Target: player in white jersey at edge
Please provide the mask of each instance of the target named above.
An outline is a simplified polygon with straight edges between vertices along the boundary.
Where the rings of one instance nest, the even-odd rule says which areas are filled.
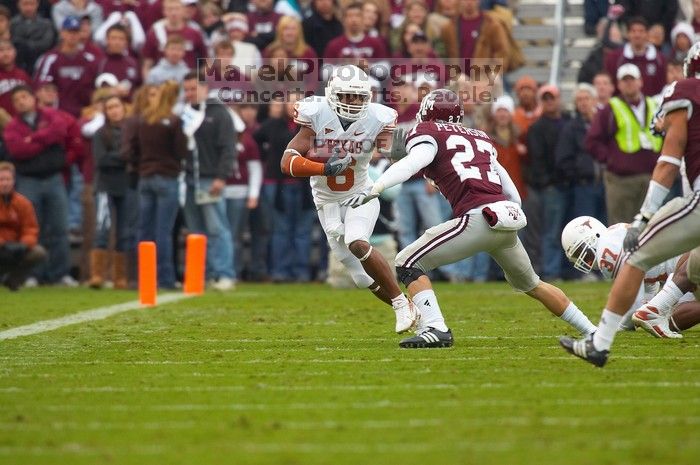
[[[389,146],[397,115],[395,110],[383,105],[371,102],[371,85],[367,74],[356,66],[346,65],[335,69],[326,86],[325,97],[311,95],[295,104],[295,122],[302,127],[288,145],[281,160],[281,172],[296,177],[310,177],[314,202],[331,250],[348,270],[357,287],[369,288],[380,300],[392,306],[396,314],[396,333],[404,332],[415,326],[417,316],[415,307],[401,291],[392,273],[392,269],[382,255],[371,246],[369,240],[378,217],[380,206],[377,199],[357,209],[341,207],[340,203],[370,185],[368,166],[376,145]],[[328,155],[320,163],[311,158],[315,150],[317,156]]]
[[[692,309],[697,310],[698,304],[690,291],[679,298],[671,299],[666,297],[672,288],[674,273],[681,265],[680,273],[684,273],[682,263],[687,259],[687,254],[680,257],[673,257],[647,270],[634,302],[621,322],[620,329],[633,329],[632,325],[641,327],[656,337],[665,338],[683,338],[679,331],[695,324],[693,312],[687,315],[690,319],[684,317],[678,322],[673,321],[671,314],[678,303],[694,302],[693,307],[686,305],[686,313]],[[622,265],[621,258],[624,254],[623,243],[629,224],[620,223],[607,227],[594,217],[582,216],[570,221],[562,230],[561,241],[566,257],[576,269],[584,273],[589,273],[593,270],[599,270],[604,279],[613,281]],[[659,288],[661,283],[665,283],[661,291]]]

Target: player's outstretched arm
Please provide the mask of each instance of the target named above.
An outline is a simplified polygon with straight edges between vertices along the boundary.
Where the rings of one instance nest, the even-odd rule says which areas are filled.
[[[662,205],[669,192],[672,185],[679,173],[681,162],[687,143],[687,109],[679,109],[666,115],[664,121],[667,131],[660,156],[654,169],[644,201],[639,214],[637,214],[624,239],[623,246],[626,251],[636,248],[639,236],[651,218]]]
[[[316,134],[309,128],[303,126],[301,129],[289,143],[283,155],[280,163],[281,171],[285,174],[295,177],[326,176],[335,176],[339,175],[347,169],[352,162],[352,157],[348,156],[341,159],[339,149],[334,149],[333,154],[326,163],[315,162],[304,157],[311,148],[311,143]]]
[[[371,193],[378,195],[384,190],[406,181],[421,170],[427,166],[434,160],[437,153],[436,147],[432,144],[427,143],[414,145],[405,157],[393,164],[376,180],[372,189]]]

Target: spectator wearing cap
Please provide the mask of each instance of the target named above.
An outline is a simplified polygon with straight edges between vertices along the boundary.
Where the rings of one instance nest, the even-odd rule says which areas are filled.
[[[181,36],[171,35],[168,39],[164,49],[164,56],[158,62],[156,66],[152,67],[146,76],[146,82],[157,85],[169,81],[174,81],[181,84],[185,76],[190,70],[184,59],[186,54],[185,47],[185,41]]]
[[[30,200],[15,190],[15,168],[10,162],[0,162],[0,282],[14,292],[18,290],[25,281],[32,268],[45,260],[47,256],[46,250],[38,243],[39,235],[39,227],[34,208]]]
[[[15,114],[15,110],[12,101],[11,92],[17,85],[29,85],[32,81],[25,71],[17,67],[15,61],[16,55],[16,51],[12,43],[6,39],[0,39],[0,128],[3,128]]]
[[[368,36],[364,31],[362,16],[362,3],[354,2],[347,5],[343,11],[343,23],[344,33],[329,42],[322,56],[332,59],[366,59],[370,61],[376,61],[384,59],[388,57],[386,47],[383,41],[378,38]]]
[[[122,157],[127,160],[127,171],[134,174],[138,172],[139,220],[138,241],[155,241],[157,246],[158,283],[160,288],[173,289],[177,283],[173,257],[173,232],[179,208],[179,178],[182,161],[188,155],[187,142],[180,119],[173,115],[173,110],[178,98],[180,86],[172,82],[167,82],[159,86],[149,86],[146,105],[141,115],[128,123],[124,123],[122,141]]]
[[[334,0],[312,0],[312,15],[302,21],[302,25],[304,32],[305,41],[312,47],[318,56],[322,56],[326,47],[331,40],[343,34],[343,26],[336,16],[335,9]]]
[[[281,47],[287,52],[288,57],[296,59],[311,60],[317,58],[315,51],[305,42],[302,28],[301,21],[294,17],[290,16],[283,16],[279,21],[277,25],[275,38],[268,48]]]
[[[129,97],[133,92],[141,83],[140,68],[137,61],[129,55],[129,45],[128,32],[124,26],[118,23],[112,26],[107,30],[106,39],[105,55],[97,62],[98,80],[95,87],[101,87],[98,83],[100,75],[106,79],[106,75],[113,76],[117,83],[116,85],[110,82],[112,86],[116,86],[118,91],[122,97]]]
[[[526,187],[523,176],[523,164],[527,151],[525,145],[520,142],[519,130],[514,121],[515,103],[509,95],[502,95],[491,106],[491,112],[486,131],[492,140],[497,151],[499,163],[506,169],[514,183],[522,200],[527,197]]]
[[[628,63],[620,67],[617,74],[619,96],[611,98],[609,104],[598,112],[592,123],[585,140],[585,147],[599,162],[604,164],[606,168],[604,175],[608,220],[610,224],[625,222],[631,222],[641,205],[662,144],[662,138],[654,135],[649,128],[657,108],[656,102],[642,93],[642,75],[636,65]]]
[[[77,118],[82,108],[90,103],[90,98],[97,72],[95,57],[91,54],[81,49],[79,32],[80,26],[80,20],[73,16],[69,16],[64,19],[60,34],[61,40],[57,47],[43,55],[37,64],[34,79],[35,83],[51,82],[55,84],[60,96],[59,107]]]
[[[694,42],[696,35],[694,29],[690,24],[684,22],[680,22],[672,29],[671,33],[672,59],[682,60],[685,58],[688,51]]]
[[[564,125],[556,149],[556,161],[558,171],[572,187],[573,204],[570,213],[571,218],[582,216],[592,216],[606,224],[605,191],[603,180],[603,167],[585,148],[585,137],[597,110],[597,92],[592,85],[585,83],[579,83],[574,93],[574,101],[576,110],[575,117]]]
[[[431,46],[437,56],[444,58],[455,58],[459,56],[459,49],[458,42],[455,30],[451,21],[445,17],[437,13],[431,13],[423,0],[409,0],[404,7],[405,18],[401,26],[393,30],[391,36],[391,48],[397,53],[406,53],[407,42],[405,39],[407,29],[413,25],[416,26],[427,36]],[[414,34],[410,32],[410,37]]]
[[[594,76],[592,83],[596,91],[597,99],[597,103],[596,105],[597,109],[601,109],[608,104],[609,100],[615,94],[615,89],[612,78],[606,71],[601,71]]]
[[[57,29],[61,28],[66,18],[72,16],[81,19],[88,16],[93,28],[99,27],[103,19],[103,11],[100,5],[94,1],[90,0],[60,0],[52,6],[52,16],[54,24]]]
[[[148,31],[142,52],[143,60],[143,67],[142,74],[145,78],[152,67],[163,57],[168,39],[172,36],[180,36],[184,42],[184,61],[188,68],[192,69],[197,66],[197,59],[207,57],[208,53],[201,30],[192,26],[187,20],[185,13],[185,8],[181,0],[164,0],[162,5],[164,18],[154,23]]]
[[[214,281],[213,287],[218,290],[229,290],[233,288],[236,278],[234,270],[233,241],[226,211],[226,202],[223,195],[227,180],[238,170],[234,165],[238,166],[236,144],[237,136],[230,113],[218,100],[208,98],[209,90],[207,83],[195,72],[190,72],[185,77],[183,84],[184,95],[187,103],[182,114],[183,130],[188,139],[188,146],[192,152],[186,163],[186,179],[187,191],[184,212],[188,230],[207,235],[207,280]]]
[[[247,76],[250,77],[254,72],[262,63],[261,51],[253,44],[247,41],[249,30],[248,19],[246,15],[239,13],[229,13],[223,16],[225,35],[216,34],[213,39],[213,43],[217,44],[223,41],[227,41],[231,45],[232,53],[232,59],[230,64],[241,70],[248,68]],[[215,52],[215,57],[218,57]]]
[[[525,75],[518,79],[515,84],[514,89],[518,103],[513,114],[513,121],[518,128],[522,138],[524,139],[530,126],[540,117],[540,110],[537,103],[537,94],[538,86],[536,81],[530,76]]]
[[[49,251],[49,259],[45,268],[36,270],[38,279],[47,283],[61,283],[73,286],[78,284],[69,276],[70,264],[68,233],[68,198],[62,174],[68,163],[71,151],[82,151],[80,137],[72,132],[71,127],[76,125],[74,119],[58,110],[37,107],[36,99],[29,87],[21,85],[14,88],[12,92],[12,99],[17,115],[4,129],[4,138],[8,153],[17,170],[17,189],[32,202],[35,208],[41,232],[39,242]]]
[[[227,180],[224,194],[228,219],[234,246],[234,263],[236,276],[241,277],[243,268],[243,245],[242,236],[244,231],[250,223],[251,229],[251,263],[249,269],[254,276],[260,269],[264,275],[265,266],[260,266],[260,258],[266,255],[259,250],[260,240],[256,237],[258,233],[267,234],[256,228],[257,224],[248,219],[258,207],[263,177],[263,169],[258,147],[253,137],[253,133],[256,127],[257,106],[248,104],[240,104],[233,110],[237,116],[234,123],[240,129],[237,145],[239,168],[239,173],[234,173]]]
[[[556,148],[561,131],[569,119],[568,115],[562,112],[559,89],[555,85],[547,84],[539,88],[537,96],[541,106],[541,115],[530,127],[527,133],[527,142],[528,162],[526,172],[527,193],[526,213],[535,223],[529,222],[528,233],[539,239],[541,266],[541,272],[544,280],[553,280],[560,279],[562,275],[563,254],[559,245],[559,235],[562,229],[566,210],[566,186],[556,166]],[[537,220],[541,229],[537,230]]]
[[[95,29],[93,36],[96,44],[103,48],[107,48],[107,36],[114,26],[121,26],[125,32],[127,37],[127,52],[132,58],[137,59],[139,58],[138,52],[142,49],[145,41],[145,32],[138,16],[133,11],[119,12],[115,11],[107,17],[99,27]]]
[[[11,21],[10,26],[12,40],[18,51],[17,61],[19,66],[29,73],[33,72],[35,63],[39,57],[53,46],[55,38],[55,31],[51,20],[43,17],[38,14],[39,3],[38,0],[19,0],[17,4],[19,12]]]
[[[665,84],[665,70],[666,60],[649,41],[648,34],[648,25],[645,19],[637,17],[629,20],[628,25],[628,41],[622,48],[610,52],[605,59],[605,70],[612,76],[616,76],[619,68],[626,63],[633,63],[640,71],[644,85],[642,91],[645,95],[650,96],[658,94]]]
[[[255,10],[248,13],[248,23],[250,28],[249,35],[249,40],[261,51],[265,49],[274,39],[276,26],[282,16],[274,10],[274,6],[275,0],[254,0],[251,2]]]

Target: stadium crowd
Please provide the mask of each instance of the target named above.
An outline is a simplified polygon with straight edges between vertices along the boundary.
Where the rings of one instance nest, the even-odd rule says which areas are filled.
[[[229,64],[261,63],[265,59],[302,60],[320,57],[371,62],[395,59],[438,62],[452,58],[498,58],[508,73],[521,67],[523,58],[511,34],[513,16],[507,0],[371,0],[362,2],[325,0],[198,1],[194,0],[22,0],[0,2],[0,126],[2,134],[0,181],[0,277],[9,289],[44,284],[133,287],[138,240],[154,240],[158,247],[158,279],[161,289],[179,286],[183,232],[203,232],[209,239],[207,276],[215,289],[230,290],[237,280],[284,282],[327,281],[340,287],[351,283],[331,257],[314,211],[308,180],[284,176],[279,168],[281,155],[298,128],[294,122],[294,98],[262,105],[240,101],[221,106],[210,97],[217,90],[197,73],[197,59],[217,57]],[[650,2],[627,0],[609,8],[608,1],[586,0],[586,33],[597,35],[599,41],[583,64],[572,102],[562,101],[560,88],[523,75],[510,87],[505,79],[498,85],[506,91],[494,101],[464,101],[464,125],[484,130],[495,140],[499,160],[518,187],[529,222],[522,237],[537,271],[546,281],[580,278],[564,259],[559,239],[563,226],[573,217],[590,214],[607,224],[631,221],[641,204],[661,145],[661,139],[648,129],[664,87],[681,77],[682,58],[700,31],[700,2]],[[415,240],[420,232],[451,217],[449,205],[424,178],[416,176],[382,199],[382,212],[372,240],[388,256]],[[404,98],[395,104],[399,126],[413,126],[420,96],[440,83],[408,74],[393,89]],[[440,269],[443,278],[458,282],[500,279],[486,254]],[[464,91],[483,85],[464,75],[445,85]],[[388,161],[377,158],[371,175],[378,176]]]

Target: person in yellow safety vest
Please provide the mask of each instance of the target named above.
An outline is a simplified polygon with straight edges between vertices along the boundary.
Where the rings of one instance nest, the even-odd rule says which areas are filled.
[[[606,192],[607,224],[613,224],[631,221],[641,205],[645,195],[650,177],[662,146],[662,138],[653,134],[650,129],[650,125],[657,108],[655,101],[641,93],[643,85],[639,68],[630,62],[621,66],[616,73],[619,96],[612,98],[607,105],[600,110],[592,122],[585,139],[585,147],[596,159],[605,165],[604,181]]]

